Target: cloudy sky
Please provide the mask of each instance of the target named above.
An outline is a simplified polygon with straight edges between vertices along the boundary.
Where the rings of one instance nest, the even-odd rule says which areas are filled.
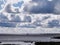
[[[21,12],[32,13],[60,13],[60,0],[0,0],[0,11],[4,9],[2,8],[6,8],[7,5],[10,4],[12,8],[13,11],[13,8],[19,8],[20,13]],[[4,3],[4,4],[3,5],[3,3]]]
[[[33,0],[31,1],[27,4],[25,5],[23,10],[26,12],[33,13],[60,13],[60,0]]]
[[[5,20],[3,19],[6,19],[7,21],[10,20],[18,21],[16,20],[20,21],[20,14],[24,16],[23,14],[26,14],[30,15],[35,14],[35,15],[40,14],[39,17],[42,17],[41,15],[44,14],[43,17],[45,15],[47,16],[49,16],[45,14],[50,14],[52,15],[48,15],[52,17],[47,20],[42,21],[45,22],[45,21],[48,22],[48,21],[53,19],[57,19],[57,17],[59,17],[58,14],[60,14],[60,0],[0,0],[0,21],[2,18],[4,22]],[[10,16],[13,15],[13,17]],[[55,16],[56,14],[57,16]],[[23,18],[22,16],[21,18]],[[18,14],[18,15],[17,16],[17,14]],[[54,16],[54,14],[55,14],[55,15]],[[2,15],[3,15],[3,16],[2,17]],[[36,15],[36,17],[37,17],[37,16]],[[19,18],[18,19],[18,17],[19,17]],[[35,18],[34,17],[34,19],[35,19]],[[60,18],[58,19],[59,20]]]

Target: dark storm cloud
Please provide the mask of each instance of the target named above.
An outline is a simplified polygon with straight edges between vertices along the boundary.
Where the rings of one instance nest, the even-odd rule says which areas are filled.
[[[24,8],[25,13],[26,12],[33,13],[37,13],[35,14],[40,13],[58,13],[59,12],[60,14],[60,5],[59,7],[60,1],[60,0],[54,0],[50,1],[46,0],[33,0],[29,3],[31,4],[26,4]],[[35,3],[38,5],[33,5]],[[58,3],[58,2],[59,2],[59,3]]]
[[[21,20],[19,16],[15,16],[15,14],[13,14],[12,13],[10,22],[21,22]]]
[[[8,4],[5,9],[6,12],[9,13],[20,13],[18,9],[15,9],[16,12],[15,12],[11,10],[11,6],[12,5]]]
[[[8,4],[5,9],[6,12],[11,13],[12,13],[11,6],[12,5]]]

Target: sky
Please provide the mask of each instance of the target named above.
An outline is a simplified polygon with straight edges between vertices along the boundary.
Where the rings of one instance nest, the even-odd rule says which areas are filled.
[[[33,21],[37,20],[38,16],[40,20],[43,27],[44,27],[44,24],[46,26],[46,25],[50,25],[46,27],[52,27],[52,24],[54,24],[53,26],[56,26],[55,24],[56,24],[56,22],[60,22],[59,20],[60,20],[60,18],[57,17],[60,17],[59,15],[60,15],[60,0],[0,0],[0,20],[1,20],[1,22],[11,21],[10,22],[18,22],[20,21],[23,20],[25,15],[31,16]],[[9,25],[7,24],[5,25],[5,23],[3,25],[1,25],[1,23],[0,23],[1,26],[6,26],[6,25]],[[46,18],[47,15],[49,18]],[[32,24],[35,24],[35,23],[32,23]],[[60,25],[57,25],[57,26],[60,26]],[[15,26],[15,24],[13,24]],[[46,15],[46,16],[43,15]],[[24,21],[21,21],[24,22]],[[37,15],[39,15],[37,16]],[[58,20],[56,21],[56,20]],[[46,22],[44,23],[44,22]],[[53,22],[55,22],[53,23]],[[49,14],[49,15],[48,14]],[[51,14],[51,15],[50,15]],[[50,16],[50,17],[49,16]],[[30,20],[30,19],[29,20]],[[54,23],[55,23],[55,24]],[[9,24],[10,25],[10,24]],[[38,24],[37,24],[38,25]],[[26,26],[26,25],[25,25]],[[27,27],[28,27],[28,26]]]
[[[58,9],[59,8],[60,8],[59,6],[60,2],[59,4],[60,1],[58,0],[33,0],[28,4],[26,4],[25,8],[24,6],[24,11],[32,13],[60,13]]]
[[[59,4],[60,6],[60,1],[58,0],[9,0],[11,1],[7,0],[0,0],[0,11],[4,9],[2,8],[4,8],[9,4],[10,4],[12,8],[20,8],[19,9],[19,11],[21,12],[34,13],[32,14],[37,13],[60,13],[60,9],[58,8],[60,8]],[[13,10],[14,9],[12,9],[12,10]]]

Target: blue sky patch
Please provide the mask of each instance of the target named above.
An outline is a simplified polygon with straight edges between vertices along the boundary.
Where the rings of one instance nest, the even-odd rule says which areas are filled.
[[[21,7],[24,2],[22,1],[20,2],[19,2],[15,4],[12,5],[15,7]]]

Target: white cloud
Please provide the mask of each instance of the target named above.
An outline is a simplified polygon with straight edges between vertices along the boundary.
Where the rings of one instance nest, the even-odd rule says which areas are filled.
[[[54,11],[55,13],[59,13],[60,15],[60,1],[56,1],[58,2],[56,3],[54,8],[55,10]]]
[[[8,3],[13,4],[19,2],[21,0],[7,0]]]
[[[54,1],[52,0],[47,0],[50,1]]]
[[[22,14],[23,11],[25,10],[23,10],[26,4],[30,5],[28,4],[31,4],[29,2],[33,0],[23,0],[24,2],[20,9],[19,9]]]

